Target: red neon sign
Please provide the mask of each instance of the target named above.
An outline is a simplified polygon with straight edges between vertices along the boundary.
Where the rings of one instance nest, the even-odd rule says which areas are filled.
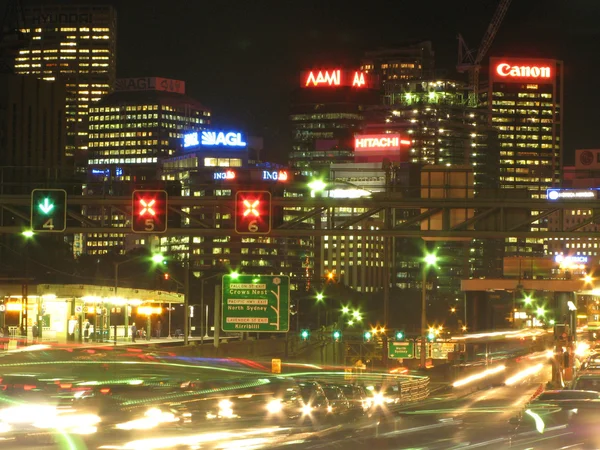
[[[556,62],[552,60],[542,59],[536,59],[530,60],[526,59],[498,58],[491,58],[490,65],[490,77],[496,80],[509,81],[513,80],[517,81],[524,80],[535,82],[540,82],[549,81],[555,77],[555,72]]]
[[[360,71],[335,69],[331,70],[315,70],[302,73],[301,82],[301,87],[344,86],[349,86],[359,88],[366,87],[368,84],[366,74]]]
[[[543,67],[535,66],[513,66],[507,63],[502,63],[497,65],[496,72],[499,76],[504,77],[538,78],[551,78],[551,68],[547,66]]]
[[[364,135],[355,137],[355,151],[368,150],[399,150],[401,145],[410,145],[412,141],[404,139],[398,134],[378,134],[376,135]]]

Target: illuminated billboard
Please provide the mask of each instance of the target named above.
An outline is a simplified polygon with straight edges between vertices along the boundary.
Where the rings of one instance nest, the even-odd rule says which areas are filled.
[[[552,201],[561,200],[594,200],[598,198],[598,189],[594,188],[582,189],[561,189],[553,188],[551,189],[547,189],[547,199]]]
[[[205,131],[197,132],[197,131],[184,134],[183,139],[183,148],[189,148],[198,146],[217,147],[233,147],[244,148],[248,145],[244,140],[242,133],[235,131],[211,131],[207,130]]]
[[[554,60],[532,59],[494,58],[490,58],[490,78],[497,82],[501,81],[508,82],[523,82],[521,81],[544,83],[550,83],[554,81],[556,65]]]
[[[301,78],[300,83],[302,88],[327,87],[348,86],[358,88],[372,87],[368,74],[358,70],[332,69],[325,69],[323,70],[315,70],[305,71],[301,73]]]
[[[408,160],[408,148],[412,145],[412,141],[404,138],[399,134],[373,134],[371,135],[356,135],[354,139],[355,159],[356,162],[378,162],[385,158],[393,162],[403,162]],[[401,147],[405,147],[406,150],[403,152]]]

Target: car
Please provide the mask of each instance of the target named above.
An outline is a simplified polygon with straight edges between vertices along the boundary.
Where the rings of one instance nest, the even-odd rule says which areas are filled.
[[[348,400],[350,409],[349,413],[356,415],[361,415],[368,411],[369,407],[369,403],[368,396],[364,387],[354,384],[341,384],[337,385],[343,392],[345,396]]]
[[[600,399],[600,392],[596,391],[576,390],[549,390],[541,393],[533,402],[554,402],[559,401],[582,400],[589,400]]]
[[[349,402],[341,388],[335,385],[329,384],[322,384],[323,390],[329,402],[329,411],[337,416],[344,415],[348,414],[350,410],[350,402]]]
[[[303,416],[317,417],[324,418],[331,413],[332,408],[321,384],[315,381],[299,381],[298,384],[299,385],[303,403]]]
[[[578,390],[593,391],[600,392],[600,371],[590,370],[581,370],[571,386],[572,390]]]

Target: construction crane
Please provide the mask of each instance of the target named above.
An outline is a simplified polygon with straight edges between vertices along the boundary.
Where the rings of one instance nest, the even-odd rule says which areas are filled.
[[[468,105],[474,107],[478,105],[480,64],[487,53],[504,18],[512,0],[500,0],[493,17],[477,49],[469,49],[464,39],[460,33],[458,36],[458,56],[457,71],[460,73],[468,72],[469,80],[469,84]]]
[[[0,25],[0,73],[13,73],[15,59],[20,49],[24,48],[27,44],[28,40],[26,34],[21,31],[25,28],[25,20],[22,6],[20,0],[9,0],[5,11],[3,19]]]

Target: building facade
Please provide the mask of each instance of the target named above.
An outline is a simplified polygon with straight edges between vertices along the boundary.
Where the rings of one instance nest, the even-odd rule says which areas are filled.
[[[499,186],[502,190],[513,189],[526,192],[529,198],[538,199],[546,199],[546,191],[549,187],[560,186],[563,151],[563,96],[564,82],[562,61],[547,59],[493,58],[489,62],[489,86],[485,103],[489,112],[490,125],[497,129],[500,148],[499,169]],[[544,239],[516,239],[512,238],[506,241],[505,256],[543,256],[547,249]],[[543,231],[548,229],[547,219],[542,219],[532,225],[531,231]]]
[[[222,236],[185,236],[185,231],[179,236],[160,237],[160,251],[170,254],[173,258],[182,262],[190,260],[196,276],[233,270],[261,274],[284,274],[290,276],[292,291],[306,291],[311,284],[314,254],[312,241],[308,238],[277,238],[261,235],[240,235],[231,232],[235,222],[234,205],[236,193],[245,190],[265,190],[271,193],[272,198],[306,195],[290,185],[293,180],[303,181],[289,169],[271,164],[248,165],[248,146],[204,145],[199,140],[199,145],[191,145],[183,154],[164,160],[162,164],[162,177],[164,181],[181,182],[181,195],[199,198],[198,205],[184,209],[187,217],[182,224],[184,228],[194,221],[200,221],[213,227],[225,229]],[[273,227],[295,217],[296,212],[273,208],[271,218]],[[222,199],[222,205],[216,208],[202,205],[201,197],[214,197]],[[238,143],[248,141],[242,133],[235,132],[239,137]]]
[[[85,158],[84,154],[88,147],[87,139],[88,125],[87,117],[89,108],[102,97],[112,91],[116,77],[116,45],[117,23],[116,11],[113,7],[100,5],[59,5],[30,6],[24,10],[26,27],[22,31],[27,37],[27,46],[20,50],[14,65],[15,73],[34,76],[48,80],[62,80],[66,87],[66,134],[65,157],[72,158],[76,155],[81,158],[78,165],[84,166]]]
[[[0,180],[0,193],[5,194],[28,194],[33,188],[42,186],[49,181],[67,181],[70,177],[65,169],[65,87],[61,82],[46,81],[32,77],[12,75],[0,75]]]
[[[207,129],[212,115],[209,110],[197,101],[185,95],[185,85],[183,81],[154,77],[118,79],[115,92],[105,97],[89,109],[89,143],[86,187],[84,195],[129,195],[138,186],[165,188],[165,184],[160,182],[160,164],[162,160],[171,157],[182,150],[184,131]],[[110,234],[80,236],[80,243],[76,247],[90,254],[101,254],[113,251],[123,252],[139,244],[146,245],[151,242],[158,246],[156,239],[144,238],[130,239],[123,232]],[[84,212],[85,216],[100,222],[119,227],[130,227],[127,216],[121,211],[87,207]],[[168,185],[169,195],[180,195],[179,183],[172,183]]]
[[[300,171],[303,175],[325,177],[329,175],[329,165],[335,163],[352,162],[354,158],[354,134],[359,130],[364,117],[364,106],[378,104],[378,95],[372,80],[363,72],[356,70],[330,69],[311,70],[301,73],[300,86],[292,95],[290,118],[292,133],[292,150],[289,156],[290,168]]]

